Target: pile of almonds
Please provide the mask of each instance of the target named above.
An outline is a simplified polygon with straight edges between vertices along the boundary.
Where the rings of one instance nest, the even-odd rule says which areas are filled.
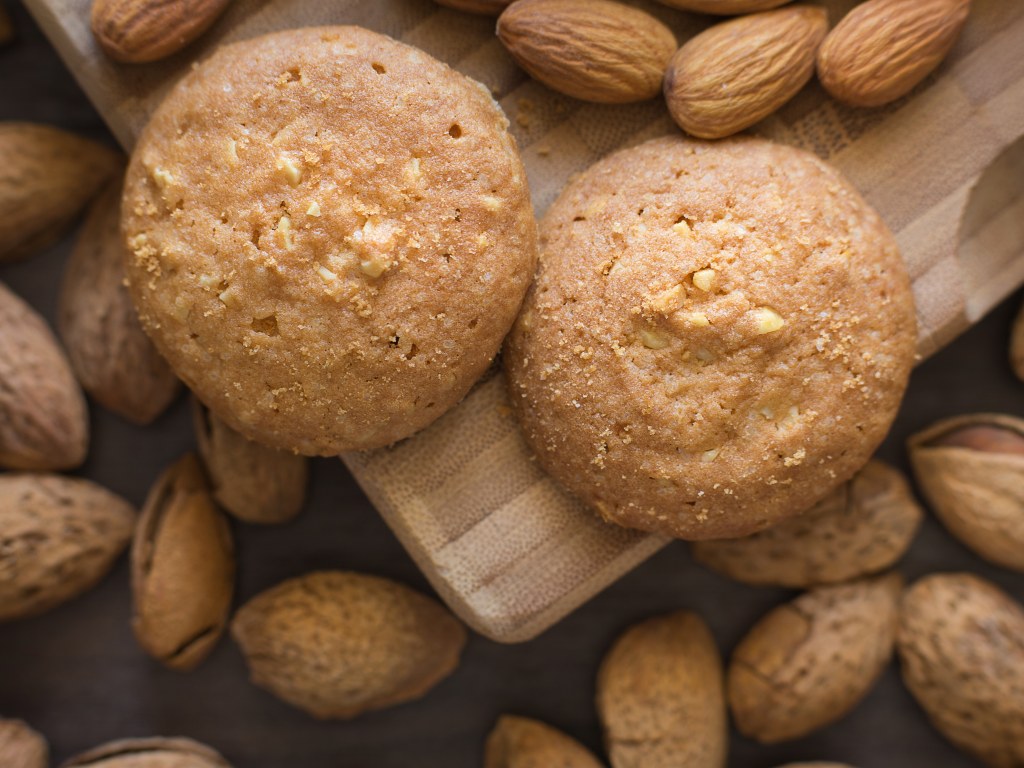
[[[437,0],[440,4],[476,13],[499,15],[496,34],[514,59],[533,77],[554,90],[585,101],[616,104],[647,100],[663,92],[669,112],[680,127],[697,138],[718,139],[737,133],[763,120],[791,100],[816,73],[825,91],[841,102],[856,107],[878,107],[907,95],[938,66],[954,45],[968,17],[970,0],[868,0],[857,6],[830,31],[826,9],[812,4],[787,4],[786,0],[660,0],[666,5],[689,12],[738,16],[716,24],[679,46],[671,29],[654,15],[615,0]]]
[[[387,579],[349,572],[316,572],[290,579],[258,595],[233,613],[235,552],[228,515],[248,524],[282,524],[297,516],[304,504],[308,461],[247,441],[194,401],[197,455],[186,454],[157,477],[139,515],[127,501],[87,480],[56,474],[82,464],[90,442],[85,394],[138,426],[151,423],[179,396],[180,384],[143,335],[123,285],[117,221],[123,160],[98,144],[46,126],[10,123],[0,129],[0,241],[0,262],[26,258],[59,238],[88,209],[61,285],[57,339],[37,312],[0,283],[0,468],[0,572],[0,623],[40,614],[93,588],[130,544],[133,629],[141,649],[168,668],[186,670],[201,664],[227,629],[246,657],[254,683],[317,718],[346,718],[420,697],[456,669],[467,633],[438,602]],[[996,768],[1024,765],[1024,607],[993,585],[971,574],[935,574],[906,587],[894,568],[913,541],[924,514],[900,471],[876,461],[801,517],[746,539],[693,544],[695,559],[736,581],[805,590],[759,619],[724,662],[703,619],[686,611],[652,617],[623,632],[596,672],[596,704],[613,768],[725,766],[730,718],[741,733],[766,744],[799,738],[841,719],[865,697],[895,654],[907,687],[934,724],[954,745]],[[817,74],[824,88],[846,104],[875,107],[906,95],[936,67],[952,46],[967,17],[969,0],[867,0],[830,31],[823,9],[771,0],[663,0],[685,11],[746,15],[714,25],[679,48],[672,32],[651,14],[608,0],[437,0],[463,10],[500,15],[497,34],[526,71],[555,90],[596,102],[623,103],[665,95],[674,119],[696,137],[716,138],[744,129],[775,111]],[[997,566],[1024,571],[1024,420],[979,413],[942,422],[910,439],[909,450],[918,485],[938,518],[964,544]],[[153,5],[130,0],[96,0],[92,21],[102,47],[121,61],[150,61],[178,49],[211,25],[227,2],[183,3],[166,18],[140,12]],[[603,764],[574,739],[536,720],[505,715],[485,743],[485,768],[594,767]],[[67,767],[138,768],[153,765],[211,768],[229,765],[216,751],[189,739],[114,741],[69,760]],[[45,739],[18,720],[0,720],[0,767],[41,768],[49,763]],[[1024,379],[1024,313],[1013,340],[1013,361]],[[163,24],[176,45],[158,47],[146,36]]]

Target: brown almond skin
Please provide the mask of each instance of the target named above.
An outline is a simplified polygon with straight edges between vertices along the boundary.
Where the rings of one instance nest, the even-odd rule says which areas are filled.
[[[120,182],[110,185],[92,204],[66,266],[58,306],[58,328],[74,372],[82,386],[99,404],[138,425],[149,424],[169,406],[180,390],[180,382],[144,333],[124,283],[125,250],[120,235]]]
[[[194,455],[188,454],[163,472],[152,489],[144,506],[132,545],[131,557],[134,612],[132,626],[138,642],[151,656],[172,669],[185,670],[194,668],[211,652],[226,627],[234,587],[235,565],[233,544],[227,521],[213,502],[202,468]]]
[[[47,768],[49,764],[49,752],[46,740],[38,733],[21,720],[0,719],[0,765],[4,768]]]
[[[27,470],[61,470],[76,467],[84,461],[88,448],[89,427],[85,400],[66,357],[44,319],[0,282],[0,467]]]
[[[707,139],[723,138],[738,132],[769,116],[798,93],[813,75],[817,50],[829,29],[825,8],[808,5],[793,5],[781,9],[745,16],[715,25],[684,44],[669,62],[664,81],[664,93],[669,110],[676,123],[691,135]]]
[[[933,71],[951,50],[968,18],[971,0],[869,0],[854,8],[828,35],[818,52],[817,71],[822,85],[833,97],[852,106],[875,107],[889,103],[907,94]]]
[[[728,740],[721,658],[706,624],[696,614],[680,611],[649,619],[632,627],[620,636],[602,662],[597,678],[597,706],[613,768],[721,768],[725,765]]]
[[[503,714],[487,738],[485,749],[484,768],[601,768],[601,763],[585,748],[575,740],[558,730],[537,720]]]
[[[842,718],[865,697],[892,656],[902,587],[902,577],[893,573],[847,584],[817,588],[769,612],[742,639],[733,653],[727,676],[728,697],[736,728],[744,735],[766,744],[799,738]]]
[[[13,261],[29,256],[59,240],[85,206],[117,172],[124,162],[119,154],[97,143],[50,126],[30,123],[0,122],[0,209],[4,214],[0,219],[0,263]]]
[[[665,69],[676,48],[676,41],[671,29],[646,12],[611,0],[517,0],[498,18],[497,35],[518,64],[533,77],[554,90],[585,101],[614,104],[627,103],[652,99],[660,92]]]
[[[897,647],[904,681],[933,724],[951,743],[993,768],[1018,768],[1024,764],[1024,607],[994,585],[973,574],[934,574],[917,581],[903,597]]]
[[[91,13],[91,25],[94,36],[101,49],[113,60],[124,63],[146,63],[156,61],[178,52],[205,32],[221,16],[231,0],[175,0],[169,3],[158,0],[94,0]]]
[[[908,442],[909,455],[918,484],[930,507],[949,532],[980,556],[997,565],[1024,572],[1024,420],[1013,416],[997,414],[972,414],[945,420],[911,437]]]
[[[786,4],[791,0],[659,0],[662,4],[679,9],[694,12],[721,15],[736,15],[773,9]]]
[[[481,15],[496,16],[500,15],[503,11],[513,0],[435,0],[438,5],[462,11]]]
[[[238,610],[232,622],[231,633],[247,660],[253,683],[320,719],[349,719],[359,714],[419,698],[455,670],[466,638],[465,628],[436,601],[395,582],[354,572],[316,572],[286,581],[258,595]]]
[[[107,743],[74,757],[62,764],[62,768],[231,768],[230,764],[216,751],[202,744],[186,738],[156,738],[118,740]]]
[[[279,524],[293,519],[302,509],[308,484],[309,464],[307,457],[258,444],[240,435],[193,398],[194,425],[199,451],[211,482],[214,499],[228,512],[238,519],[251,524]]]
[[[697,561],[734,580],[753,585],[769,585],[803,588],[852,580],[890,568],[905,554],[919,529],[923,514],[902,472],[882,462],[873,459],[859,473],[804,514],[742,539],[695,542],[690,547]]]
[[[128,502],[88,480],[47,474],[9,473],[0,475],[0,607],[0,622],[41,614],[89,590],[104,577],[129,542],[135,521],[135,511]]]

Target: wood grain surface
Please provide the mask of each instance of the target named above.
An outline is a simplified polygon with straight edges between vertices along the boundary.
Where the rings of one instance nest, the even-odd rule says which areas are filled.
[[[673,543],[535,640],[512,647],[471,636],[461,667],[425,699],[346,723],[319,723],[250,685],[238,648],[226,639],[196,672],[181,675],[162,668],[137,648],[129,627],[130,595],[125,561],[94,591],[44,616],[0,627],[0,716],[25,718],[50,738],[53,765],[102,741],[128,736],[187,735],[213,745],[241,768],[480,768],[484,737],[502,711],[541,718],[572,734],[600,754],[600,731],[592,702],[598,660],[618,633],[634,620],[679,607],[697,610],[706,618],[724,655],[765,611],[792,596],[790,592],[735,585],[693,564],[684,545]],[[343,467],[337,461],[315,461],[309,505],[296,521],[280,528],[234,527],[240,562],[237,604],[285,579],[318,568],[350,568],[393,577],[423,590],[430,587]],[[844,721],[794,743],[764,747],[732,734],[729,764],[735,768],[771,768],[796,760],[834,760],[865,768],[969,768],[977,764],[951,748],[928,724],[891,665],[869,697]],[[920,366],[912,380],[905,406],[881,455],[904,466],[903,442],[907,435],[942,417],[985,409],[1024,415],[1024,385],[1012,378],[1005,358],[1009,327],[1022,297],[1016,295],[964,336]],[[101,122],[18,4],[13,6],[20,42],[0,52],[0,120],[41,120],[102,138]],[[91,457],[81,472],[138,503],[162,467],[194,445],[187,402],[182,401],[150,428],[138,428],[94,407]],[[1024,599],[1024,576],[985,565],[929,519],[900,568],[909,580],[935,570],[971,570],[991,579],[1019,599]],[[52,319],[60,276],[71,246],[68,239],[25,264],[0,266],[1,279]]]
[[[878,209],[897,236],[915,286],[922,356],[930,355],[968,327],[1024,279],[1024,257],[1020,236],[1024,196],[1018,173],[1024,152],[1016,143],[1024,129],[1024,6],[1002,0],[976,0],[967,29],[946,64],[911,96],[880,110],[853,110],[837,105],[813,83],[781,112],[756,127],[761,134],[814,151],[839,166]],[[532,638],[664,545],[662,540],[605,526],[535,467],[508,412],[500,377],[480,386],[465,402],[428,430],[392,448],[343,457],[359,483],[442,597],[477,631],[508,643]],[[220,44],[302,24],[357,23],[417,45],[491,88],[509,115],[523,153],[537,212],[541,215],[569,177],[616,148],[674,130],[660,101],[617,107],[584,104],[555,94],[524,76],[493,38],[493,21],[439,8],[426,0],[340,0],[314,4],[299,0],[237,0],[209,36],[169,61],[139,68],[116,65],[100,55],[87,27],[88,0],[29,0],[29,7],[120,140],[129,147],[154,106],[190,63]],[[637,2],[666,21],[683,40],[706,26],[709,20],[645,2]],[[833,22],[854,5],[853,0],[826,0]]]

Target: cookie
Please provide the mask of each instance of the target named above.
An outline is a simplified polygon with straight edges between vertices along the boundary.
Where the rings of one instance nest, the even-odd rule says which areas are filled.
[[[809,507],[861,468],[886,434],[898,408],[914,358],[916,330],[910,283],[893,237],[878,216],[840,174],[809,153],[750,137],[707,144],[673,135],[608,156],[569,184],[541,222],[541,264],[504,356],[512,400],[528,442],[547,471],[612,522],[687,540],[746,536]]]
[[[252,440],[312,455],[384,446],[423,428],[460,400],[490,363],[517,313],[536,264],[536,229],[523,167],[504,115],[485,88],[418,50],[356,26],[290,30],[224,47],[194,69],[169,93],[140,137],[129,168],[122,205],[122,229],[128,248],[127,277],[144,327],[180,377],[226,423]]]

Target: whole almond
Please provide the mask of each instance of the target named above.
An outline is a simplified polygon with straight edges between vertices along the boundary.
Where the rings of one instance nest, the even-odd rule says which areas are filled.
[[[973,414],[945,420],[911,437],[908,443],[910,458],[920,488],[938,518],[951,533],[980,556],[1003,567],[1024,571],[1024,419],[1001,414]]]
[[[496,16],[500,15],[505,8],[513,1],[511,0],[435,0],[439,5],[470,13],[485,15]]]
[[[159,0],[94,0],[91,15],[91,23],[93,34],[103,51],[115,61],[130,63],[146,63],[164,58],[182,49],[201,35],[215,22],[227,7],[231,0],[176,0],[170,3]]]
[[[846,584],[816,588],[766,614],[737,645],[728,668],[728,697],[736,727],[743,735],[768,744],[799,738],[842,718],[866,696],[892,656],[902,580],[896,573]]]
[[[993,768],[1018,768],[1024,764],[1024,607],[991,583],[971,574],[938,574],[923,578],[910,588],[903,598],[898,636],[898,647],[903,680],[936,728],[955,745]]]
[[[149,493],[133,540],[131,553],[133,602],[134,606],[133,629],[139,643],[150,655],[170,668],[184,670],[194,668],[210,653],[225,629],[233,592],[235,570],[234,553],[230,530],[224,517],[214,504],[201,468],[195,456],[189,453],[166,470]]]
[[[676,48],[676,40],[670,29],[648,13],[611,0],[517,0],[498,19],[497,34],[510,53],[529,74],[552,89],[582,100],[604,103],[629,103],[653,98],[659,93],[666,67]]]
[[[308,479],[308,459],[303,456],[261,445],[242,436],[193,398],[194,425],[199,451],[211,482],[214,498],[225,510],[244,522],[259,524],[283,523],[295,517],[302,510]]]
[[[602,662],[597,679],[597,706],[613,768],[720,768],[725,765],[728,740],[721,658],[706,624],[694,613],[680,611],[644,621],[626,631],[615,643]]]
[[[46,740],[38,733],[21,720],[0,719],[0,765],[4,768],[48,768],[49,762],[49,752]]]
[[[96,143],[50,126],[27,123],[0,123],[0,212],[0,263],[26,257],[58,240],[89,201],[117,171],[122,162],[118,154]]]
[[[539,721],[521,717],[503,715],[487,738],[485,749],[484,768],[601,768],[601,763],[585,748],[575,740],[558,730]]]
[[[62,764],[62,768],[231,768],[230,764],[218,753],[211,748],[187,738],[147,738],[119,740],[107,743],[74,757]]]
[[[715,25],[684,44],[671,59],[664,79],[664,91],[669,111],[677,124],[693,136],[710,139],[728,136],[753,125],[771,114],[792,98],[812,78],[816,52],[828,29],[827,12],[819,6],[795,5],[786,8],[749,15]]]
[[[0,467],[36,470],[73,468],[83,462],[88,448],[88,418],[85,401],[65,356],[45,321],[26,303],[0,282]]]
[[[109,186],[93,203],[65,268],[58,308],[58,327],[73,370],[84,389],[101,405],[137,424],[148,424],[167,408],[179,391],[180,382],[143,332],[124,282],[125,251],[120,235],[120,182]]]
[[[398,583],[381,578],[347,572],[318,572],[284,582],[252,599],[237,612],[230,628],[248,663],[253,682],[287,702],[319,718],[348,719],[361,713],[420,698],[455,669],[466,638],[465,628],[437,602]]]
[[[907,94],[938,66],[954,45],[968,17],[971,0],[869,0],[854,8],[832,31],[821,46],[817,60],[818,77],[825,88],[834,98],[853,106],[874,107],[889,103]]]
[[[659,0],[664,4],[678,9],[701,13],[721,15],[736,15],[774,9],[791,1],[789,0]]]
[[[859,473],[805,513],[756,534],[741,539],[697,542],[691,545],[695,560],[735,580],[753,585],[773,585],[802,588],[851,580],[889,568],[899,560],[910,546],[923,518],[923,513],[901,471],[879,461],[870,461]]]
[[[88,480],[45,474],[11,473],[0,476],[0,622],[43,613],[87,591],[101,580],[127,545],[135,522],[135,511],[128,502]]]

